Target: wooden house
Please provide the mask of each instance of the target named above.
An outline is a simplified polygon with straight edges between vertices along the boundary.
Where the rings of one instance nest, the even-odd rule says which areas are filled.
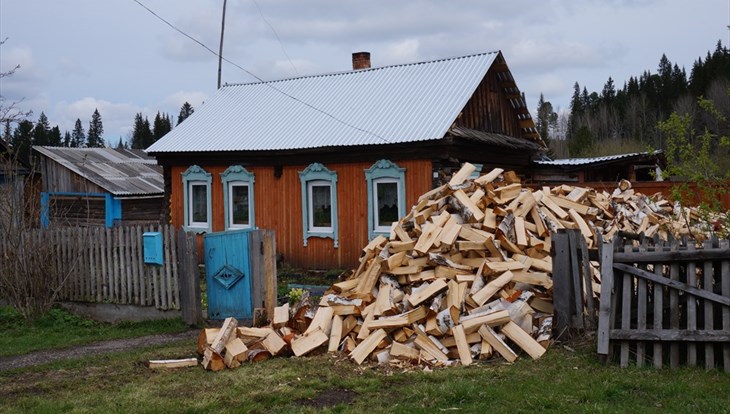
[[[34,153],[39,159],[38,163],[42,178],[41,207],[41,224],[45,226],[77,226],[102,225],[109,227],[119,224],[137,224],[160,223],[162,216],[164,199],[162,170],[153,159],[140,150],[104,148],[73,148],[33,146]]]
[[[467,161],[481,166],[485,171],[497,166],[522,171],[545,149],[521,94],[500,51],[452,58],[375,68],[371,68],[368,52],[353,53],[353,71],[245,84],[225,85],[188,119],[146,150],[164,168],[165,195],[169,202],[169,219],[177,226],[201,233],[256,227],[276,230],[277,249],[287,264],[309,268],[349,268],[356,264],[363,246],[376,235],[389,233],[391,222],[407,212],[421,194],[431,189]]]
[[[531,177],[535,183],[547,185],[557,185],[567,183],[579,184],[584,186],[592,184],[608,184],[612,185],[623,179],[635,182],[662,181],[662,169],[667,167],[662,150],[652,152],[643,152],[584,158],[575,158],[551,160],[547,159],[534,161],[535,167],[531,173]]]

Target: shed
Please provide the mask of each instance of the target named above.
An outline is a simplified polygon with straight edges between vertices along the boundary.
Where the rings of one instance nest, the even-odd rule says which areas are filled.
[[[109,227],[121,223],[130,224],[159,223],[162,216],[164,197],[164,187],[162,169],[156,165],[156,161],[140,150],[105,148],[75,148],[34,146],[33,149],[40,160],[39,164],[42,177],[41,208],[41,221],[42,225],[73,226],[102,225]]]
[[[399,65],[371,68],[369,52],[353,53],[353,71],[253,83],[225,85],[188,119],[146,150],[164,169],[167,214],[173,224],[198,233],[258,227],[276,230],[277,249],[287,264],[309,268],[348,268],[357,263],[362,246],[377,235],[390,233],[390,226],[423,193],[440,184],[465,161],[480,165],[484,171],[497,167],[526,171],[545,149],[523,98],[501,52],[492,52]]]
[[[639,152],[596,157],[559,159],[555,160],[545,159],[534,160],[535,166],[532,177],[535,182],[543,184],[572,183],[582,184],[591,183],[615,183],[622,179],[626,179],[633,182],[662,181],[662,170],[667,167],[662,150],[657,150],[652,152]]]

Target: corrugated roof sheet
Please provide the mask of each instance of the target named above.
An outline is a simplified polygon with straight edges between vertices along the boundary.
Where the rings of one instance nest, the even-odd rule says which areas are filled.
[[[652,153],[646,152],[642,152],[622,154],[598,157],[586,158],[575,158],[552,160],[535,160],[534,163],[540,165],[567,167],[572,166],[579,166],[602,163],[611,161],[635,158],[643,158],[659,154],[662,151],[656,151]]]
[[[412,142],[442,138],[474,92],[500,52],[490,52],[481,54],[409,64],[249,84],[226,85],[189,118],[147,149],[148,153],[260,150],[278,150]]]
[[[33,146],[33,149],[55,161],[106,190],[115,196],[145,196],[162,195],[164,191],[164,183],[162,169],[156,163],[155,159],[146,155],[143,151],[138,150],[103,148],[74,148]]]
[[[502,134],[487,132],[461,127],[454,127],[449,130],[449,134],[456,137],[478,141],[487,144],[507,148],[521,150],[540,151],[545,148],[538,143],[524,138],[514,137]]]

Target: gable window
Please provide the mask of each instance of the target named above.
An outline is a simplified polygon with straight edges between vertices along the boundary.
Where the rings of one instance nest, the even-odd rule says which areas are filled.
[[[378,235],[389,233],[392,223],[398,221],[405,212],[405,168],[401,168],[389,160],[380,160],[365,171],[368,194],[368,224],[369,238],[372,239]]]
[[[224,191],[224,204],[225,208],[224,212],[225,224],[226,229],[239,229],[254,228],[254,195],[253,191],[254,175],[241,166],[231,166],[221,175]]]
[[[334,242],[334,247],[338,247],[337,208],[337,174],[318,162],[310,165],[303,171],[299,172],[302,194],[303,243],[306,247],[310,237],[319,237],[332,238]]]
[[[197,165],[193,165],[186,170],[182,175],[183,179],[184,213],[184,226],[186,230],[192,230],[202,232],[211,230],[211,175]]]

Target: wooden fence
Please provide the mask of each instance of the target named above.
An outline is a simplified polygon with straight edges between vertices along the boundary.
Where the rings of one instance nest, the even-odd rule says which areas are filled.
[[[55,276],[69,275],[60,293],[59,300],[153,306],[160,310],[180,309],[180,291],[178,271],[178,251],[174,228],[170,225],[148,225],[146,226],[124,226],[107,229],[100,227],[57,228],[43,231],[43,235],[53,247],[54,257],[49,257],[56,269]],[[143,258],[142,236],[145,231],[160,231],[163,235],[164,264],[160,266],[145,264]]]
[[[730,373],[730,246],[728,240],[707,242],[699,248],[692,242],[649,243],[646,239],[640,243],[627,239],[617,239],[604,245],[601,264],[602,281],[598,331],[598,354],[608,360],[617,359],[622,367],[635,363],[638,367],[651,364],[658,368],[667,365],[673,369],[681,365],[703,366],[708,369],[721,368]]]

